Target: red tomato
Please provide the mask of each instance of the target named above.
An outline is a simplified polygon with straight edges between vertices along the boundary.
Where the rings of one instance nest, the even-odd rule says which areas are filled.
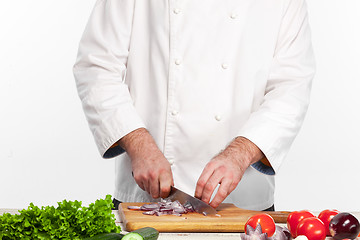
[[[326,236],[326,229],[324,224],[319,218],[315,217],[309,217],[311,218],[306,218],[301,221],[300,222],[297,227],[296,231],[297,235],[305,235],[308,239],[309,240],[325,240]]]
[[[295,238],[297,237],[296,232],[297,227],[300,221],[306,218],[312,217],[316,217],[309,211],[305,210],[300,210],[302,211],[296,211],[292,212],[288,215],[287,222],[287,226],[293,238]]]
[[[324,223],[326,230],[326,234],[327,236],[331,236],[329,230],[329,224],[332,218],[339,213],[341,213],[337,210],[332,210],[326,209],[319,213],[318,218]]]
[[[248,220],[245,225],[245,231],[248,224],[249,225],[253,228],[255,229],[258,224],[260,224],[262,229],[263,234],[265,231],[270,238],[274,233],[276,228],[274,220],[270,215],[264,213],[262,214],[257,214],[253,216],[249,219]]]

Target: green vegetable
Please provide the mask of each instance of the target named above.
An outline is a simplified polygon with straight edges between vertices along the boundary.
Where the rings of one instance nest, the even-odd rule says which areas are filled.
[[[122,239],[123,240],[154,240],[158,239],[159,233],[157,230],[151,227],[145,227],[133,231],[125,235]]]
[[[101,233],[103,234],[96,235],[92,237],[84,239],[82,240],[121,240],[124,236],[123,234],[117,233]]]
[[[20,239],[24,240],[39,239],[81,239],[94,236],[103,233],[120,232],[120,227],[115,225],[115,217],[111,210],[113,206],[111,196],[107,195],[105,199],[96,200],[95,203],[91,203],[88,207],[83,207],[81,201],[66,201],[58,202],[58,207],[48,206],[40,208],[31,203],[28,209],[20,210],[18,215],[13,215],[6,213],[0,216],[0,240],[5,240]]]

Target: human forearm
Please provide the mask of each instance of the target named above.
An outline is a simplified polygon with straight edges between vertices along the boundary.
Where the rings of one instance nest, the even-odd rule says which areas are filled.
[[[146,191],[154,198],[163,197],[167,197],[170,191],[170,186],[173,185],[173,179],[170,165],[158,147],[152,136],[150,134],[145,128],[139,128],[126,135],[117,142],[127,153],[131,159],[133,175],[135,180],[139,187]]]
[[[244,137],[237,137],[225,148],[226,149],[219,154],[224,155],[224,157],[230,157],[234,158],[241,159],[242,162],[248,166],[260,160],[265,161],[267,161],[264,155],[260,149],[252,142],[246,138]]]
[[[123,137],[117,142],[127,153],[130,157],[130,158],[141,155],[144,151],[145,150],[156,151],[160,151],[157,146],[154,140],[148,131],[144,128],[139,128],[129,133]]]
[[[217,207],[237,186],[247,168],[252,164],[262,159],[266,159],[260,149],[253,143],[249,140],[243,137],[237,137],[222,151],[209,162],[205,167],[197,183],[195,194],[195,196],[207,203],[209,203],[211,197],[216,187],[220,184],[219,188],[210,204],[214,207]]]

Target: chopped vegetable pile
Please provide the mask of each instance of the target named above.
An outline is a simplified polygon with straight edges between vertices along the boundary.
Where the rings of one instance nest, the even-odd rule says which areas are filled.
[[[133,210],[139,210],[144,211],[143,214],[148,215],[154,215],[158,216],[165,215],[171,215],[182,216],[182,214],[185,214],[189,212],[195,212],[195,211],[192,205],[188,202],[187,202],[183,205],[177,200],[172,202],[171,200],[167,199],[163,199],[159,202],[155,203],[145,204],[141,206],[128,206],[128,209]]]
[[[105,199],[100,199],[91,204],[87,207],[82,206],[82,201],[66,201],[58,202],[58,207],[48,206],[40,208],[31,203],[28,209],[20,210],[19,214],[13,215],[7,212],[0,217],[0,240],[21,239],[80,239],[97,235],[103,233],[120,232],[120,226],[115,226],[115,216],[112,212],[113,205],[111,195],[107,195]]]

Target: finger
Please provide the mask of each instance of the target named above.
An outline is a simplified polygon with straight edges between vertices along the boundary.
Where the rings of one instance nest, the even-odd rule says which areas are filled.
[[[145,178],[144,180],[141,181],[143,182],[141,182],[144,188],[143,190],[150,194],[150,190],[148,182]]]
[[[233,179],[231,184],[230,185],[228,194],[229,194],[233,191],[235,190],[241,179],[242,178],[236,178],[235,180]]]
[[[160,196],[161,198],[165,198],[168,197],[169,193],[170,193],[171,187],[173,184],[173,178],[171,173],[169,174],[161,174],[160,177]]]
[[[215,208],[219,206],[219,204],[223,202],[225,199],[232,191],[230,191],[232,185],[232,181],[230,178],[226,178],[224,177],[221,181],[220,185],[217,192],[214,197],[210,204],[211,206]]]
[[[158,178],[157,180],[151,181],[149,183],[150,195],[155,199],[160,197],[160,192],[159,190],[160,186]]]
[[[209,179],[212,175],[214,171],[213,163],[212,165],[210,161],[205,167],[197,182],[196,188],[195,191],[195,197],[201,199],[202,199],[202,196],[205,186],[207,183]]]
[[[140,183],[137,183],[140,188],[144,191],[146,191],[146,190],[143,183],[142,182],[138,182]]]
[[[202,196],[201,200],[205,202],[205,203],[209,203],[212,195],[214,191],[218,185],[221,181],[222,178],[224,178],[224,172],[222,171],[222,167],[221,167],[217,169],[216,169],[211,176],[207,182],[203,190]]]
[[[146,191],[145,184],[144,185],[143,179],[139,178],[137,174],[135,172],[135,175],[133,171],[132,174],[134,180],[140,188],[144,191]]]

